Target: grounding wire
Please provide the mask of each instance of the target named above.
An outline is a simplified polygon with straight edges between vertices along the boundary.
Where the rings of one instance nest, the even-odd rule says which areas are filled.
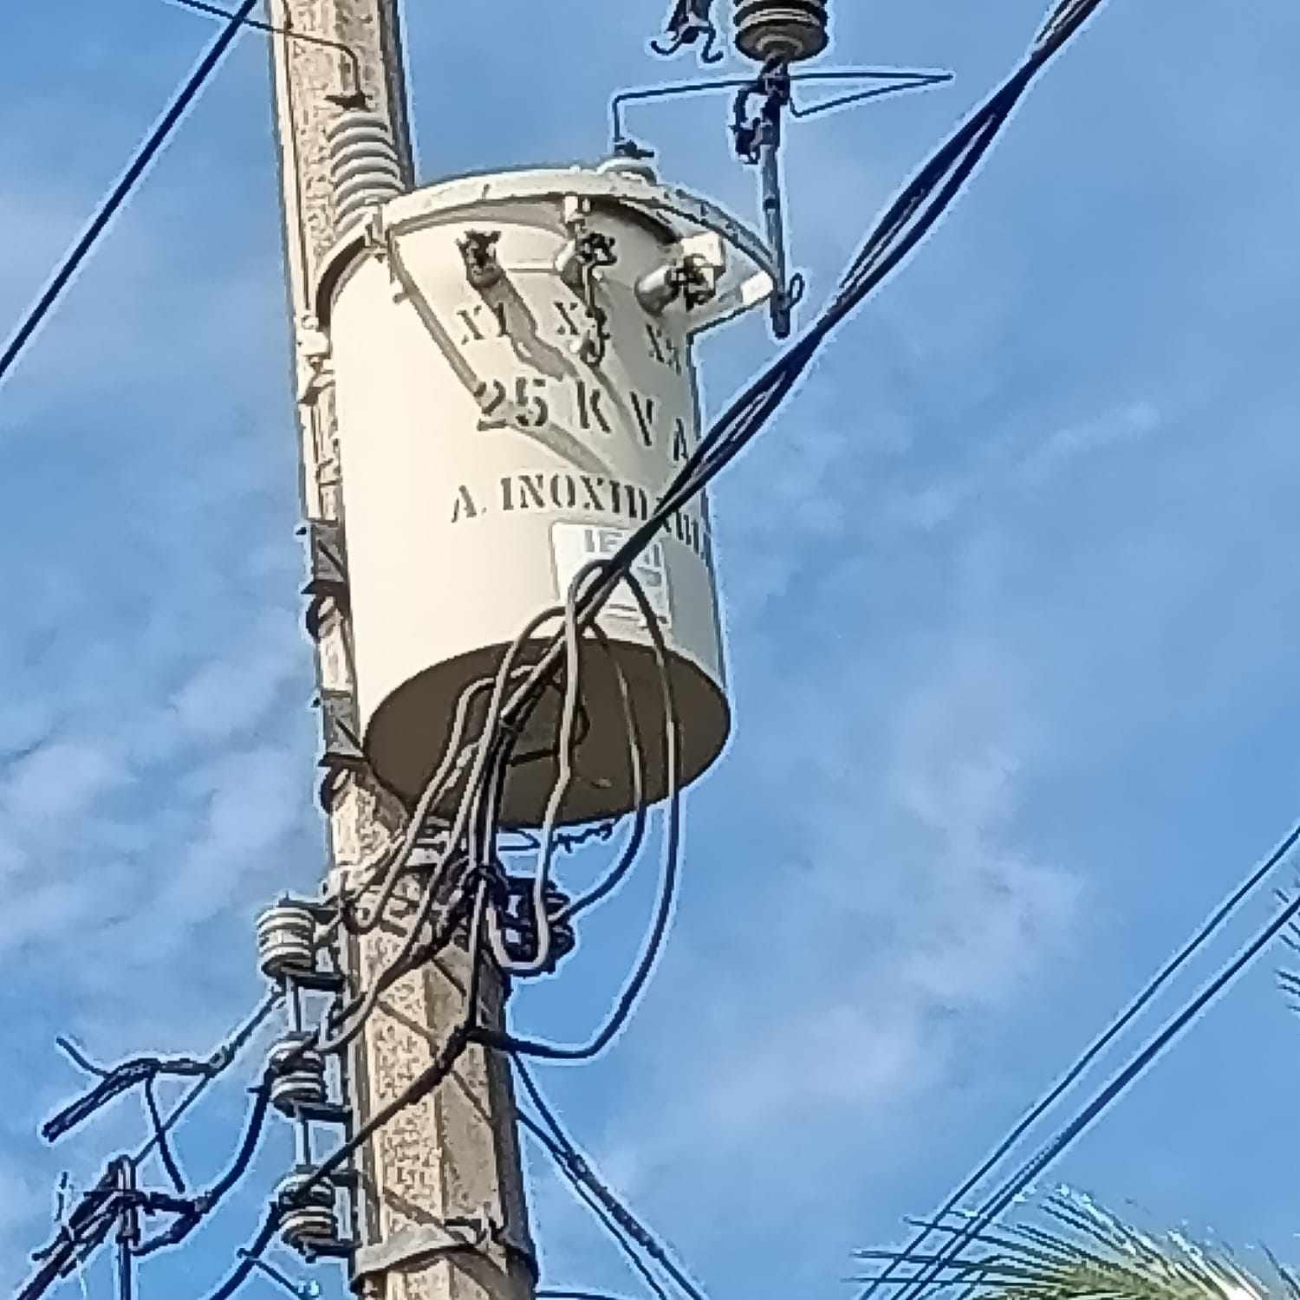
[[[1112,1023],[1093,1042],[1042,1098],[1020,1119],[980,1166],[976,1168],[946,1200],[932,1218],[940,1222],[957,1209],[961,1202],[1003,1159],[1025,1134],[1060,1098],[1102,1053],[1132,1022],[1167,984],[1218,931],[1243,902],[1259,888],[1300,840],[1300,825],[1297,825],[1262,863],[1217,907],[1184,945],[1173,955]],[[897,1267],[907,1262],[930,1237],[931,1229],[925,1228],[916,1234],[897,1260]],[[862,1293],[861,1300],[867,1300],[893,1276],[893,1269],[889,1268]]]
[[[550,1136],[539,1135],[530,1127],[569,1178],[585,1185],[607,1213],[673,1280],[693,1300],[705,1300],[700,1290],[676,1263],[665,1245],[632,1212],[597,1175],[564,1128],[553,1108],[549,1104],[523,1061],[517,1055],[511,1059],[515,1070],[533,1106],[537,1111]]]
[[[1245,968],[1300,914],[1299,895],[1272,920],[1174,1016],[1170,1018],[1154,1037],[1099,1091],[1087,1105],[988,1199],[937,1255],[946,1262],[956,1258],[973,1235],[988,1226],[1114,1102]],[[921,1277],[906,1294],[916,1294],[928,1278]],[[1287,839],[1294,845],[1296,831]]]
[[[176,94],[161,118],[132,158],[122,176],[103,201],[84,231],[69,251],[0,354],[0,384],[5,379],[82,264],[208,80],[257,4],[257,0],[243,0]]]

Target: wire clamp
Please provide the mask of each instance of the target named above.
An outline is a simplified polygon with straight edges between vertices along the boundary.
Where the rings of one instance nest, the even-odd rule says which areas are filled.
[[[438,1256],[456,1252],[478,1252],[494,1236],[494,1227],[489,1216],[485,1214],[469,1218],[449,1219],[440,1224],[408,1226],[394,1233],[383,1242],[358,1248],[355,1253],[354,1274],[359,1279],[371,1274],[390,1272],[426,1262]]]
[[[563,201],[562,221],[570,237],[555,257],[554,268],[559,278],[581,301],[590,326],[573,346],[574,353],[584,362],[596,368],[603,362],[609,340],[608,315],[597,299],[597,288],[603,277],[603,271],[617,263],[616,241],[613,237],[590,228],[591,201],[569,194]]]

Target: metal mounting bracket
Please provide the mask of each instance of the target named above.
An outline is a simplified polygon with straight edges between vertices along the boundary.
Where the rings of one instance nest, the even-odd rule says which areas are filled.
[[[488,1239],[489,1228],[477,1219],[438,1225],[412,1225],[399,1230],[383,1242],[359,1248],[355,1251],[354,1275],[359,1279],[371,1274],[387,1272],[426,1261],[438,1255],[462,1251],[478,1251]]]
[[[354,696],[348,691],[322,690],[319,695],[324,739],[324,751],[318,764],[322,769],[363,768],[367,760],[361,745],[359,714]]]
[[[341,523],[334,521],[311,519],[302,525],[298,532],[306,538],[308,556],[309,576],[303,594],[314,596],[339,596],[347,590],[348,580],[345,543]]]

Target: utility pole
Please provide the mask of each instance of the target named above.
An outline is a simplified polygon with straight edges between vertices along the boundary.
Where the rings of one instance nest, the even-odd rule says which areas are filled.
[[[360,1152],[354,1230],[357,1240],[354,1285],[364,1300],[531,1300],[537,1268],[528,1229],[509,1064],[501,1054],[472,1046],[440,1089],[398,1114]],[[341,477],[335,412],[327,365],[322,368],[311,306],[316,275],[336,236],[327,132],[342,110],[332,97],[350,89],[355,67],[370,110],[387,122],[408,185],[413,169],[396,0],[271,0],[269,18],[278,27],[339,43],[352,53],[284,36],[272,36],[276,124],[280,154],[288,292],[293,318],[305,513],[309,530],[341,538]],[[436,961],[402,979],[386,993],[347,1062],[349,1093],[357,1126],[397,1096],[429,1063],[462,1015],[468,960],[455,945]],[[392,841],[402,812],[369,775],[363,762],[331,771],[330,826],[331,882],[338,887]],[[323,704],[337,710],[326,724],[327,741],[354,697],[345,597],[317,605],[318,680]],[[400,942],[382,926],[348,942],[347,967],[361,992],[397,951]],[[499,1023],[503,1005],[502,980],[490,966],[483,971],[481,1023]]]

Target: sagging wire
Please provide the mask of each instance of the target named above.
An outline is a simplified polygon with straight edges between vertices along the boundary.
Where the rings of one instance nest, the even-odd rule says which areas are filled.
[[[1037,1121],[1064,1095],[1106,1049],[1132,1023],[1164,987],[1191,960],[1277,868],[1300,841],[1300,825],[1296,826],[1249,876],[1216,908],[1188,941],[1164,965],[1122,1012],[1032,1108],[1018,1121],[984,1161],[950,1194],[933,1218],[940,1223],[957,1210],[962,1201],[998,1165]],[[896,1269],[915,1258],[915,1252],[925,1245],[934,1229],[924,1225],[912,1238],[902,1253],[863,1291],[859,1300],[869,1300],[880,1287],[893,1279]]]
[[[536,950],[530,959],[515,960],[507,950],[494,911],[488,918],[488,941],[499,968],[505,973],[526,976],[541,973],[551,965],[552,927],[547,895],[554,858],[556,825],[574,777],[573,763],[580,682],[581,638],[574,615],[578,595],[583,585],[597,570],[596,565],[586,565],[576,574],[569,586],[564,613],[565,658],[563,680],[563,699],[557,746],[558,772],[544,813],[533,883],[533,911],[537,932]],[[612,651],[609,656],[618,679],[626,726],[635,728],[635,717],[626,676]]]
[[[649,41],[651,50],[663,57],[670,57],[701,41],[700,59],[703,64],[717,64],[725,58],[724,53],[716,49],[719,33],[712,15],[714,0],[675,0],[665,22],[663,37]]]
[[[1009,1177],[964,1225],[953,1232],[949,1241],[936,1253],[935,1261],[922,1270],[903,1293],[905,1297],[917,1297],[931,1281],[941,1265],[956,1259],[977,1234],[989,1227],[1058,1157],[1137,1080],[1173,1042],[1256,958],[1270,943],[1300,916],[1300,897],[1296,898],[1262,929],[1251,942],[1172,1017],[1051,1140]],[[1296,832],[1287,838],[1294,844]]]
[[[540,1124],[524,1116],[522,1121],[527,1129],[541,1144],[575,1188],[585,1188],[614,1223],[672,1278],[675,1284],[692,1300],[706,1300],[701,1291],[676,1262],[667,1248],[632,1212],[597,1174],[569,1136],[522,1059],[516,1056],[511,1059],[516,1073],[533,1107],[540,1117]]]
[[[84,231],[61,262],[47,285],[21,322],[0,356],[0,384],[4,381],[85,260],[207,82],[259,0],[243,0],[187,79],[182,84],[161,118],[131,160],[122,176],[103,201]]]
[[[218,1206],[243,1177],[252,1161],[265,1128],[274,1074],[269,1068],[254,1093],[254,1098],[245,1127],[243,1139],[230,1166],[218,1181],[203,1193],[184,1202],[172,1224],[138,1247],[134,1254],[142,1258],[164,1249],[175,1247],[187,1239]]]
[[[151,1077],[144,1080],[143,1091],[146,1107],[154,1132],[158,1140],[157,1146],[160,1159],[177,1193],[184,1194],[186,1190],[185,1180],[164,1128],[164,1122],[156,1096],[156,1079]]]
[[[481,1031],[481,1042],[511,1053],[551,1060],[585,1061],[599,1054],[622,1029],[647,982],[662,948],[674,905],[679,871],[681,824],[680,724],[663,631],[640,581],[630,572],[625,579],[636,601],[651,638],[662,701],[664,722],[664,767],[667,789],[659,898],[642,954],[604,1025],[583,1045],[570,1046],[523,1038],[501,1031]],[[576,629],[582,587],[575,583],[566,621]]]

